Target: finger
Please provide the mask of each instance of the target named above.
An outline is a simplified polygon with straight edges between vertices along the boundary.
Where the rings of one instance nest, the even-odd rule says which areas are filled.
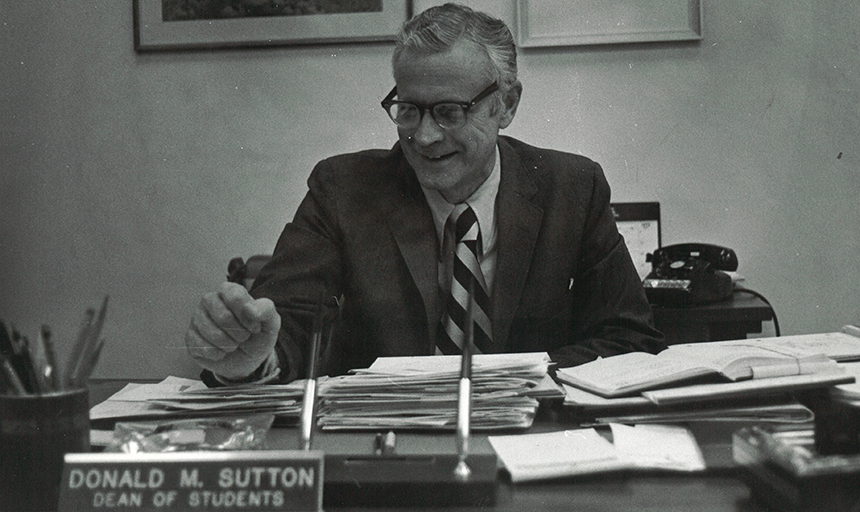
[[[239,321],[236,316],[222,300],[219,294],[213,293],[204,296],[198,309],[192,318],[192,326],[200,333],[201,337],[213,345],[227,352],[233,351],[237,345],[245,341],[251,334]]]
[[[218,294],[220,301],[230,312],[234,318],[235,324],[250,333],[258,333],[261,329],[261,312],[255,300],[244,287],[235,283],[226,282],[222,284]],[[224,317],[222,327],[234,327],[227,323],[228,318]],[[221,315],[225,312],[217,312]]]
[[[185,337],[186,348],[189,354],[202,363],[204,367],[208,367],[206,362],[222,360],[228,353],[223,350],[211,344],[201,336],[199,332],[192,326],[187,331]]]
[[[200,308],[205,312],[206,318],[198,318],[198,328],[202,335],[211,342],[229,351],[229,347],[221,342],[228,342],[233,345],[244,342],[258,328],[250,327],[241,319],[245,316],[242,312],[246,302],[254,300],[245,292],[244,296],[237,294],[226,294],[220,291],[204,295]]]
[[[272,301],[266,298],[261,298],[248,305],[247,309],[249,315],[255,319],[260,327],[260,331],[251,336],[247,341],[239,346],[239,350],[246,354],[249,358],[256,359],[267,357],[272,350],[277,340],[278,333],[280,329],[281,319]]]
[[[243,312],[249,323],[255,323],[261,333],[276,333],[280,328],[280,317],[273,302],[267,298],[260,298],[246,305]]]
[[[223,360],[211,364],[214,368],[210,368],[217,374],[230,379],[234,379],[246,377],[255,371],[272,353],[268,352],[259,357],[251,358],[239,351],[227,355]]]

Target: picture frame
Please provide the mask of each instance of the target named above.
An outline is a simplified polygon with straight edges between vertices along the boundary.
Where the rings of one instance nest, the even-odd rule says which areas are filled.
[[[609,2],[602,0],[517,0],[517,10],[518,46],[525,48],[670,41],[693,41],[702,39],[702,17],[701,0],[616,0]]]
[[[165,7],[172,0],[134,0],[134,49],[139,52],[169,50],[233,48],[290,45],[392,41],[409,14],[410,2],[402,0],[379,0],[382,9],[374,12],[355,12],[322,14],[246,16],[171,20],[165,20]]]

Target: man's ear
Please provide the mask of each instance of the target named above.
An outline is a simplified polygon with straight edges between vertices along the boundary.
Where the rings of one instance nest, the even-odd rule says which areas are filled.
[[[500,121],[500,128],[506,128],[510,125],[514,118],[522,95],[522,82],[516,81],[505,94],[503,101],[503,110]]]

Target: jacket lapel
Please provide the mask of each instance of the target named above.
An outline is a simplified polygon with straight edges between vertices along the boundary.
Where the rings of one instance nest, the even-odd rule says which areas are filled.
[[[496,352],[505,352],[508,348],[508,334],[522,294],[543,216],[543,210],[532,203],[531,199],[536,192],[536,186],[514,150],[504,139],[500,139],[501,177],[497,202],[498,252],[495,281],[492,297],[493,311],[493,344]]]
[[[403,176],[407,183],[402,197],[397,199],[391,214],[388,219],[388,225],[423,301],[429,329],[428,350],[433,349],[437,324],[441,314],[441,306],[438,294],[438,245],[436,231],[430,210],[413,170],[407,164],[404,159],[402,165]]]

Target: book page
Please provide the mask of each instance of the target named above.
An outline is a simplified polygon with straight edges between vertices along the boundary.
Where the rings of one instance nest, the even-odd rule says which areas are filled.
[[[837,361],[854,360],[860,360],[860,337],[851,334],[851,326],[843,326],[843,332],[832,332],[813,334],[795,335],[761,338],[755,338],[705,343],[707,345],[718,343],[724,345],[749,345],[782,350],[793,350],[798,349],[806,352],[821,353]],[[694,347],[703,343],[689,343],[685,344],[674,345],[670,348]]]
[[[773,341],[769,343],[736,341],[737,342],[712,342],[669,346],[661,355],[672,354],[676,357],[694,359],[716,370],[732,380],[748,379],[754,377],[756,367],[770,367],[771,371],[766,374],[762,371],[760,376],[776,376],[798,374],[804,371],[801,362],[824,362],[830,359],[822,352],[813,350],[801,345],[782,345]],[[814,370],[815,366],[807,366],[807,371]]]
[[[606,397],[615,397],[702,375],[717,373],[714,369],[692,358],[680,356],[665,351],[657,355],[644,352],[632,352],[603,358],[581,365],[557,370],[557,377],[564,382],[579,387]]]
[[[659,405],[669,405],[694,402],[704,400],[724,399],[761,396],[765,394],[783,393],[797,390],[830,387],[834,385],[854,382],[854,377],[846,373],[825,373],[821,374],[796,375],[744,381],[713,384],[706,384],[648,391],[641,393],[644,397]]]
[[[637,425],[631,426],[620,424],[610,424],[613,435],[613,443],[620,460],[634,467],[683,471],[703,471],[705,467],[704,459],[700,449],[692,434],[687,428],[667,425]]]
[[[574,475],[601,472],[625,467],[618,459],[612,443],[594,430],[589,428],[537,434],[498,436],[489,436],[489,440],[500,459],[508,470],[513,482],[556,478]]]

